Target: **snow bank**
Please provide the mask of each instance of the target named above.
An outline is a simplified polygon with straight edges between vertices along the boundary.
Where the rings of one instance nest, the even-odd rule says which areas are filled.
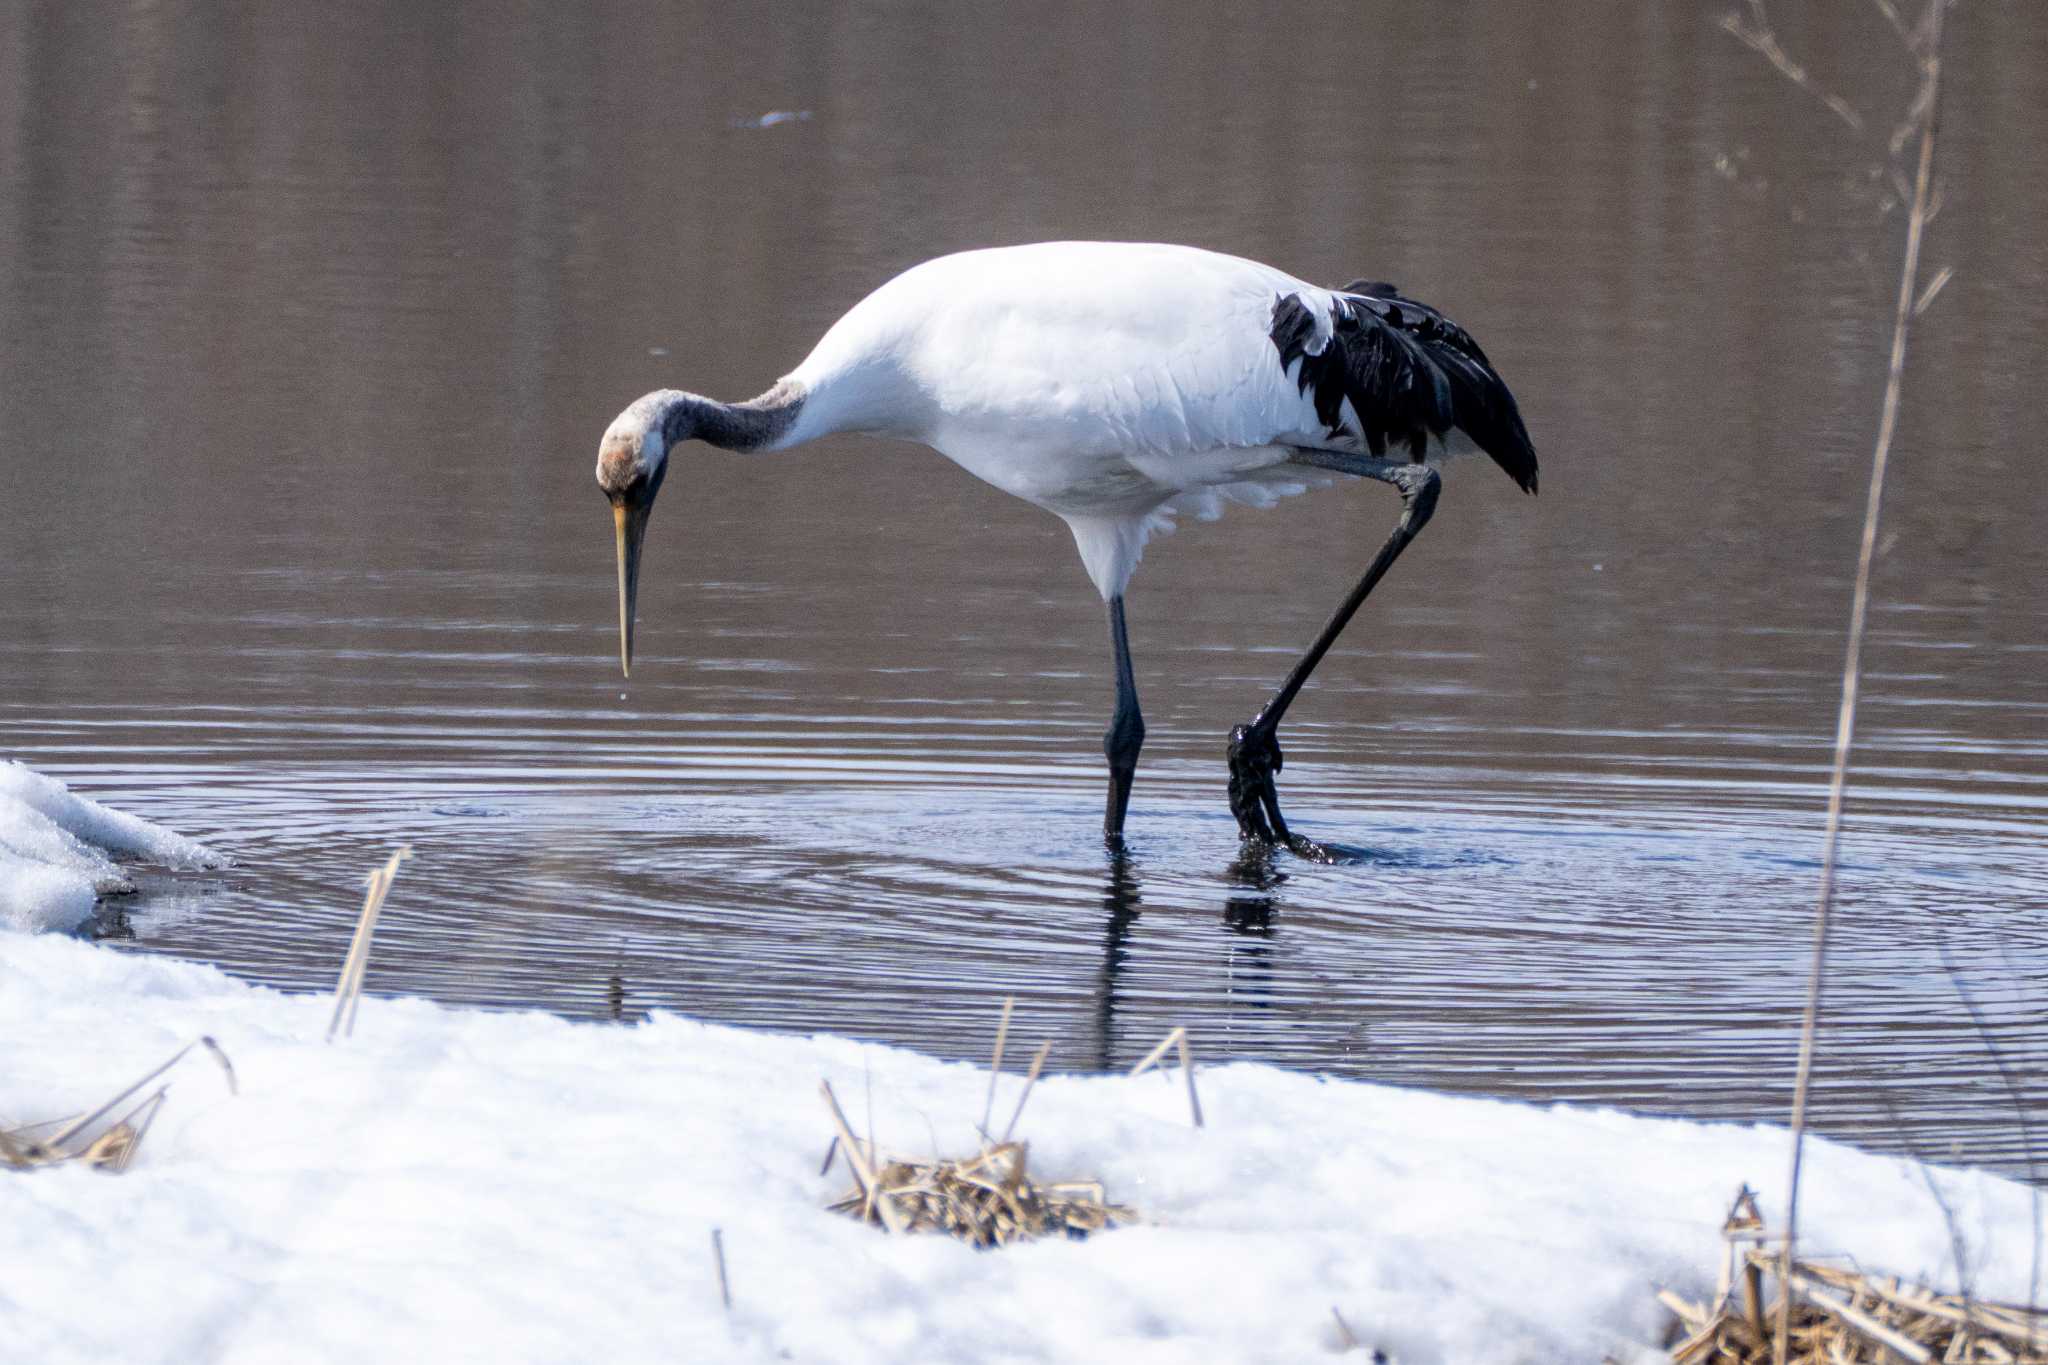
[[[160,826],[71,793],[62,781],[37,773],[16,761],[0,761],[0,928],[70,931],[90,916],[97,896],[134,890],[108,853],[133,854],[175,868],[218,867],[225,861],[206,847]]]
[[[239,1098],[202,1062],[185,1064],[133,1170],[119,1178],[76,1169],[0,1175],[0,1322],[11,1358],[40,1362],[505,1361],[1290,1361],[1316,1360],[1338,1344],[1331,1309],[1398,1363],[1647,1360],[1664,1320],[1650,1293],[1660,1283],[1697,1298],[1711,1289],[1719,1220],[1739,1183],[1777,1190],[1786,1160],[1784,1133],[1328,1082],[1260,1065],[1218,1066],[1199,1075],[1208,1128],[1189,1127],[1182,1088],[1153,1078],[1049,1077],[1033,1094],[1021,1128],[1042,1177],[1097,1176],[1150,1221],[1089,1239],[978,1253],[945,1239],[892,1239],[821,1210],[845,1178],[817,1174],[830,1129],[816,1087],[829,1077],[858,1126],[871,1106],[883,1143],[913,1154],[969,1151],[987,1073],[842,1039],[749,1033],[662,1015],[626,1028],[368,999],[353,1040],[323,1045],[328,1002],[247,987],[209,968],[52,937],[0,934],[0,1114],[21,1121],[89,1108],[202,1031],[218,1037],[240,1072]],[[1868,1265],[1953,1281],[1949,1235],[1918,1167],[1822,1142],[1809,1155],[1803,1225],[1811,1249],[1853,1250]],[[1980,1172],[1933,1171],[1969,1249],[1976,1292],[2023,1297],[2031,1216],[2024,1189]],[[735,1306],[721,1310],[710,1243],[721,1228]]]

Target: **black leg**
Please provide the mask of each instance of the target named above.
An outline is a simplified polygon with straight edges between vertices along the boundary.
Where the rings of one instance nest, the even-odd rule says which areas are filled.
[[[1391,483],[1400,490],[1405,504],[1401,518],[1362,577],[1273,696],[1252,721],[1233,729],[1228,746],[1230,805],[1244,839],[1285,845],[1301,856],[1327,862],[1331,856],[1325,847],[1291,832],[1280,811],[1274,779],[1284,765],[1277,739],[1277,728],[1291,702],[1370,592],[1432,515],[1440,489],[1440,478],[1430,466],[1304,451],[1303,461]]]
[[[1105,841],[1120,843],[1137,759],[1146,733],[1136,692],[1125,623],[1123,596],[1118,595],[1109,601],[1109,623],[1113,647],[1117,696],[1113,715],[1102,744],[1109,768],[1109,782],[1104,822]]]

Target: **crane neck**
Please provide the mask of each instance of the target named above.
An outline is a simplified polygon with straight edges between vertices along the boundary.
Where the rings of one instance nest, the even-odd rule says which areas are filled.
[[[775,448],[790,434],[807,395],[803,384],[785,378],[759,397],[740,403],[725,403],[696,394],[674,392],[663,415],[663,429],[668,445],[695,438],[721,448],[744,452]]]

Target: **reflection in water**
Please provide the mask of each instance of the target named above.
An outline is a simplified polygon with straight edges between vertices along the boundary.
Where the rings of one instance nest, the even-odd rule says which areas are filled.
[[[96,941],[107,942],[133,941],[136,937],[126,901],[121,899],[102,899],[93,914],[80,928],[80,934]]]
[[[1231,936],[1224,948],[1224,979],[1219,995],[1218,1033],[1226,1038],[1238,1031],[1240,1006],[1262,1011],[1275,1005],[1273,944],[1278,888],[1289,879],[1278,861],[1291,855],[1268,846],[1244,845],[1223,874],[1226,886],[1240,888],[1225,896],[1222,923]],[[1128,1050],[1118,1026],[1118,986],[1133,957],[1131,935],[1143,904],[1136,864],[1124,844],[1108,846],[1101,904],[1104,914],[1101,964],[1094,999],[1094,1045],[1090,1061],[1095,1070],[1115,1070],[1119,1058],[1148,1049],[1156,1039],[1148,1033]]]
[[[1278,865],[1279,855],[1272,847],[1261,844],[1247,844],[1242,847],[1226,873],[1226,882],[1245,889],[1226,898],[1222,921],[1228,929],[1241,934],[1265,937],[1271,935],[1276,910],[1274,893],[1288,878]]]
[[[1102,902],[1105,918],[1101,969],[1095,999],[1095,1043],[1093,1066],[1098,1071],[1113,1069],[1118,1048],[1115,1033],[1117,983],[1129,957],[1129,932],[1137,919],[1142,901],[1132,860],[1121,839],[1105,849],[1108,867]]]
[[[1091,7],[847,6],[828,26],[703,3],[377,9],[289,0],[241,9],[136,5],[85,23],[59,5],[0,8],[0,750],[236,855],[227,875],[155,879],[109,919],[125,950],[189,955],[288,989],[331,989],[369,870],[401,842],[417,850],[387,905],[367,988],[600,1019],[666,1008],[755,1027],[834,1031],[978,1059],[1005,995],[1066,1068],[1116,1066],[1184,1023],[1203,1054],[1444,1089],[1778,1122],[1790,1073],[1868,417],[1884,375],[1891,220],[1785,82],[1692,6],[1356,6],[1317,33],[1202,0],[1111,26]],[[1100,860],[1101,609],[1059,524],[914,448],[846,439],[786,460],[699,456],[683,512],[651,529],[635,677],[616,677],[610,526],[589,481],[593,435],[631,397],[664,384],[742,398],[793,366],[829,322],[896,269],[955,247],[1066,237],[1188,240],[1329,282],[1388,277],[1476,328],[1515,389],[1550,476],[1535,504],[1475,466],[1453,466],[1430,534],[1403,558],[1288,717],[1288,811],[1366,851],[1355,864],[1241,863],[1223,797],[1222,740],[1309,640],[1393,510],[1382,488],[1340,488],[1153,541],[1132,601],[1136,677],[1152,721],[1124,860]],[[1819,1124],[1882,1145],[1931,1141],[2016,1172],[2028,1140],[1924,933],[1935,913],[2027,1104],[2048,1108],[2048,771],[2048,485],[2015,435],[2048,427],[2048,391],[2027,370],[2048,320],[2048,159],[2010,154],[2048,136],[2048,6],[2023,6],[1953,33],[1947,200],[1927,249],[1957,271],[1916,336],[1870,632]],[[1800,37],[1858,109],[1894,108],[1911,72],[1849,60],[1875,11],[1815,5]],[[1300,107],[1351,108],[1364,84],[1415,71],[1373,131],[1301,137]],[[1931,459],[1996,480],[1997,498],[1954,500],[1910,471]],[[652,62],[673,76],[659,102],[601,74]],[[808,111],[767,133],[732,126],[769,109]],[[1894,1124],[1872,1087],[1909,1073]]]
[[[1278,958],[1274,941],[1279,898],[1277,892],[1289,876],[1278,866],[1283,855],[1266,846],[1246,845],[1227,870],[1225,882],[1240,889],[1225,898],[1222,922],[1229,938],[1225,991],[1233,1033],[1245,1020],[1244,1010],[1265,1013],[1275,1009],[1279,995],[1274,976]],[[1256,1035],[1263,1028],[1253,1023],[1247,1030]]]

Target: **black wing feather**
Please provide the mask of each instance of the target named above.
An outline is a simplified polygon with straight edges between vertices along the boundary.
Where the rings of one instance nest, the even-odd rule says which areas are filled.
[[[1442,438],[1454,427],[1462,430],[1528,493],[1537,492],[1538,461],[1513,395],[1470,334],[1429,306],[1403,296],[1393,284],[1360,280],[1345,286],[1331,306],[1332,339],[1320,354],[1310,354],[1316,319],[1298,294],[1284,295],[1274,303],[1269,337],[1278,350],[1283,371],[1299,362],[1296,378],[1301,393],[1311,396],[1319,419],[1334,437],[1342,433],[1341,410],[1347,398],[1360,421],[1367,448],[1377,457],[1404,446],[1414,460],[1423,458],[1430,435]]]

